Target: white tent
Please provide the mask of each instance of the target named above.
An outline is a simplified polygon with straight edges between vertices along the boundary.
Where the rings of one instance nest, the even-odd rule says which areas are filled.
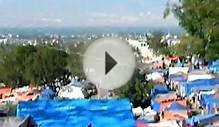
[[[136,107],[138,108],[132,108],[132,111],[135,116],[142,116],[144,113],[143,109],[140,107]]]
[[[163,78],[163,75],[161,73],[157,72],[153,72],[153,73],[146,75],[147,80],[155,80]]]
[[[81,90],[81,87],[79,86],[67,85],[69,86],[65,86],[61,88],[58,94],[58,96],[62,98],[77,99],[83,99],[84,97],[84,95]]]

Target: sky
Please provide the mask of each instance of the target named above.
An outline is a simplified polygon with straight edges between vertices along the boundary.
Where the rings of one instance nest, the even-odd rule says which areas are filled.
[[[92,27],[103,26],[130,27],[132,26],[163,27],[177,26],[177,20],[173,16],[169,16],[167,19],[163,19],[163,12],[166,6],[167,0],[0,0],[0,27],[56,27],[85,27],[94,26]]]

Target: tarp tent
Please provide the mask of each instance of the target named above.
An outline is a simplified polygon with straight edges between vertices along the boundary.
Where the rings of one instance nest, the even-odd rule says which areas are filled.
[[[84,98],[84,94],[82,92],[82,86],[69,85],[61,87],[60,92],[59,90],[58,96],[62,98],[75,99],[83,99]]]
[[[204,94],[204,95],[201,96],[201,105],[207,108],[208,109],[208,113],[210,113],[214,112],[214,108],[217,107],[219,107],[219,97],[214,95],[215,94],[209,95]]]
[[[214,73],[219,73],[219,59],[215,61],[208,67],[209,71],[213,72]]]
[[[169,77],[170,82],[171,81],[182,82],[186,82],[187,80],[185,76],[178,74],[171,74]]]
[[[55,95],[55,93],[49,88],[47,88],[43,90],[40,96],[40,99],[53,99]]]
[[[165,85],[158,84],[154,85],[153,89],[151,91],[151,96],[153,97],[157,95],[157,94],[168,93],[169,91],[169,90],[166,85]]]
[[[215,78],[215,76],[211,74],[210,75],[207,71],[201,70],[193,70],[189,72],[187,79],[189,82],[201,79],[210,79]]]
[[[157,112],[160,112],[160,106],[161,108],[160,103],[153,99],[151,99],[151,105],[153,110]]]
[[[187,74],[189,70],[189,67],[170,67],[169,70],[169,77],[171,74],[184,73],[182,74]]]
[[[218,119],[219,114],[210,114],[206,115],[199,115],[193,116],[190,118],[186,119],[186,123],[193,126],[195,122],[196,123],[203,123],[204,122],[205,123],[209,121],[211,121],[211,119],[217,118]]]
[[[185,106],[178,103],[173,103],[169,106],[171,107],[166,108],[165,111],[177,111],[188,110],[188,107]]]
[[[219,87],[219,80],[218,78],[214,78],[212,79],[204,79],[192,81],[193,82],[182,83],[182,85],[184,88],[185,96],[187,96],[191,94],[193,92],[205,90],[211,90],[216,88]]]
[[[23,118],[27,116],[27,115],[31,115],[36,122],[40,127],[59,127],[63,126],[68,127],[85,127],[90,124],[94,127],[135,127],[135,122],[134,117],[131,111],[131,106],[129,100],[125,99],[121,100],[115,100],[110,100],[44,100],[32,102],[22,102],[18,104],[17,109],[17,115],[19,118]]]
[[[153,80],[162,79],[163,77],[163,73],[156,72],[152,72],[154,73],[149,74],[146,76],[147,80]]]

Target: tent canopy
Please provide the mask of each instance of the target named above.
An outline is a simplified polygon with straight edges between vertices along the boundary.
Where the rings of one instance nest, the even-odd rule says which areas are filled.
[[[169,90],[166,85],[157,84],[156,86],[155,84],[151,92],[151,96],[154,97],[158,94],[167,93],[169,92]]]
[[[59,127],[65,125],[65,127],[87,127],[90,123],[94,127],[101,127],[106,126],[119,127],[123,126],[128,127],[136,127],[134,117],[131,111],[131,106],[129,100],[125,99],[121,100],[111,99],[113,100],[88,100],[84,99],[82,100],[43,100],[31,102],[22,102],[18,104],[17,109],[17,115],[19,118],[23,118],[28,115],[31,115],[36,122],[40,127]]]
[[[185,82],[187,80],[185,76],[178,74],[174,74],[170,75],[169,79],[172,81]]]
[[[187,107],[182,105],[178,103],[173,103],[170,105],[171,106],[164,110],[167,111],[177,111],[188,110],[188,108]]]
[[[219,87],[219,80],[218,78],[214,78],[212,79],[202,79],[189,82],[182,84],[184,86],[185,90],[185,95],[187,96],[191,94],[192,92],[205,90],[209,90],[213,89],[217,87]]]
[[[40,99],[53,99],[55,95],[55,93],[49,88],[47,88],[43,90],[41,94]]]

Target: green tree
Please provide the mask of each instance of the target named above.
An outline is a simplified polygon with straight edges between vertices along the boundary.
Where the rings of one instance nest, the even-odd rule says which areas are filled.
[[[218,58],[219,54],[219,50],[217,50],[219,47],[218,42],[219,28],[218,24],[219,12],[219,1],[217,0],[179,0],[179,2],[174,3],[169,1],[167,4],[167,8],[164,12],[164,17],[168,16],[172,11],[174,15],[178,20],[179,21],[179,25],[183,27],[190,35],[196,38],[200,38],[202,40],[203,46],[201,52],[199,52],[200,55],[209,59],[214,59]]]
[[[150,104],[148,102],[150,98],[150,92],[152,88],[152,82],[146,82],[144,76],[139,73],[139,71],[136,71],[133,76],[131,80],[125,85],[121,87],[116,90],[116,95],[117,95],[121,98],[129,98],[133,104],[135,106],[133,107],[140,106],[146,107]],[[145,104],[146,102],[146,106]]]
[[[37,52],[34,57],[36,58],[33,61],[33,65],[29,72],[30,76],[33,81],[36,81],[37,84],[43,84],[52,85],[57,81],[61,82],[64,85],[69,82],[67,80],[70,75],[70,73],[67,68],[67,60],[69,55],[65,52],[66,51],[56,49],[52,47],[43,47],[39,46],[41,47],[37,47]]]
[[[172,47],[173,52],[178,55],[181,56],[185,56],[183,55],[190,56],[195,54],[197,55],[203,52],[204,52],[202,46],[203,48],[203,41],[200,39],[196,37],[190,36],[184,36],[179,40],[181,40],[180,43],[177,44]]]
[[[69,57],[68,60],[68,65],[69,69],[73,75],[77,75],[84,76],[83,65],[83,55],[85,51],[89,44],[90,43],[80,43],[78,44],[74,42],[75,43],[70,43],[68,46]]]
[[[149,44],[149,48],[153,49],[153,51],[157,54],[169,55],[170,53],[170,48],[168,46],[167,42],[165,41],[161,43],[162,37],[163,37],[163,33],[159,32],[154,32],[153,35],[153,37],[151,37],[148,44]]]
[[[70,75],[70,73],[67,68],[67,60],[69,55],[64,51],[62,50],[57,49],[53,47],[45,46],[34,46],[29,45],[25,46],[18,46],[14,48],[9,52],[6,53],[2,59],[0,63],[0,78],[1,82],[3,82],[14,87],[16,87],[20,85],[28,84],[41,85],[54,85],[55,82],[59,82],[64,85],[68,83],[68,78]]]

